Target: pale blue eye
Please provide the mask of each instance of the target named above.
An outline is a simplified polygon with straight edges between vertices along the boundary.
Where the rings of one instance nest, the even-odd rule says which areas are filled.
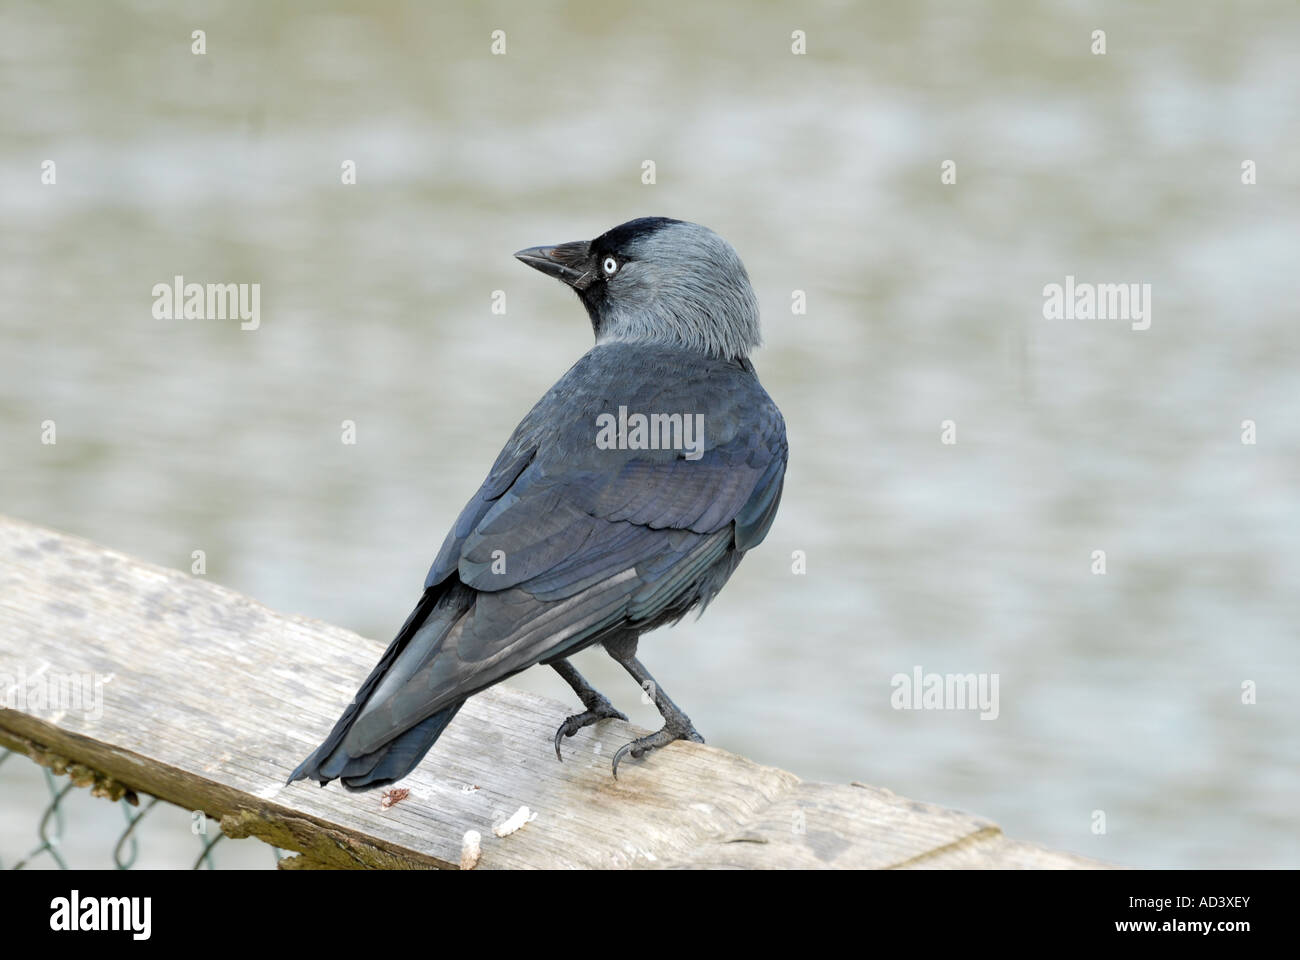
[[[612,256],[606,257],[603,263],[603,271],[607,276],[611,276],[617,271],[619,264]]]

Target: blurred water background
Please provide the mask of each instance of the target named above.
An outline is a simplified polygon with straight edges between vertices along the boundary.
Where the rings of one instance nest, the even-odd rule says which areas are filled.
[[[590,326],[571,293],[511,259],[522,246],[591,237],[632,216],[667,215],[709,224],[739,249],[763,304],[766,344],[755,365],[787,418],[792,458],[778,521],[704,618],[643,639],[642,658],[712,743],[814,779],[867,782],[993,818],[1012,836],[1128,865],[1300,865],[1300,648],[1300,326],[1297,321],[1300,203],[1300,9],[1290,0],[1246,4],[744,3],[93,3],[0,1],[0,510],[182,570],[204,549],[210,578],[281,610],[329,620],[386,643],[407,614],[446,530],[525,411],[591,343]],[[1001,715],[892,709],[890,678],[915,668],[999,674]],[[1152,328],[1135,332],[1122,320],[1044,320],[1042,288],[1065,279],[1152,284]],[[261,329],[221,320],[155,320],[151,288],[179,274],[195,282],[261,283]],[[37,768],[14,757],[0,769],[0,861],[29,849],[46,790]],[[105,866],[121,813],[79,790],[67,847],[73,863]],[[646,727],[659,722],[612,660],[588,650],[577,665]],[[189,816],[172,810],[174,831],[146,846],[145,865],[190,865]],[[537,668],[511,682],[572,702],[553,672]],[[267,851],[243,847],[224,862],[269,867]],[[58,445],[40,444],[43,420],[57,421]],[[490,54],[492,30],[506,31],[506,55]],[[42,161],[56,161],[57,185],[41,185]],[[1240,442],[1244,419],[1257,421],[1258,444]],[[356,421],[357,444],[340,443],[342,420]],[[940,422],[952,419],[958,443],[940,444]],[[1092,54],[1092,30],[1106,30],[1107,54]],[[792,54],[792,30],[806,31],[807,55]],[[1257,185],[1241,184],[1242,161],[1257,164]],[[807,575],[791,574],[793,551],[806,551]],[[1107,575],[1091,574],[1096,549],[1107,551]],[[793,290],[806,291],[807,314],[791,313]],[[507,293],[506,315],[490,312],[494,290]],[[956,163],[957,183],[940,183],[942,161]],[[206,31],[206,55],[190,52],[195,29]],[[1242,705],[1244,681],[1258,684],[1258,703]]]

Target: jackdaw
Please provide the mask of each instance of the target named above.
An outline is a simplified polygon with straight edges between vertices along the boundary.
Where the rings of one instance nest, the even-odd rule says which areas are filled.
[[[370,789],[401,779],[418,764],[469,697],[537,663],[551,665],[572,688],[586,709],[562,722],[553,740],[558,759],[562,738],[604,718],[627,719],[567,661],[571,655],[598,642],[653,698],[665,727],[622,747],[613,757],[613,774],[626,753],[637,758],[680,739],[704,742],[685,715],[636,657],[639,635],[705,607],[731,576],[745,552],[765,539],[781,498],[788,451],[783,416],[760,384],[748,355],[760,342],[758,305],[745,270],[733,247],[706,227],[656,216],[631,220],[592,240],[520,250],[516,258],[573,288],[589,314],[596,344],[546,393],[517,427],[478,491],[464,508],[433,563],[418,604],[325,740],[288,779],[340,780],[350,790]]]

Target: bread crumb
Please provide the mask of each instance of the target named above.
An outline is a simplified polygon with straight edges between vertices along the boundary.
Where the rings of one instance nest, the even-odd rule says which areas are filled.
[[[515,832],[536,818],[537,814],[530,811],[527,806],[521,806],[509,819],[494,827],[495,836],[503,838]]]
[[[464,834],[460,859],[460,870],[473,870],[478,863],[481,856],[481,834],[475,830],[469,830]]]

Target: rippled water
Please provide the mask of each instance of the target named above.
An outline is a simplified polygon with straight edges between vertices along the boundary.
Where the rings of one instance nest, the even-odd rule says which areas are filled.
[[[0,24],[0,510],[180,568],[205,549],[210,577],[277,608],[330,620],[386,641],[405,617],[446,529],[527,407],[591,344],[588,322],[570,294],[510,258],[520,246],[590,237],[634,215],[663,214],[706,223],[731,240],[745,259],[762,303],[767,344],[755,364],[788,419],[792,459],[779,519],[704,619],[645,639],[642,657],[711,742],[815,779],[864,781],[994,818],[1013,836],[1126,864],[1300,865],[1297,625],[1300,621],[1300,336],[1297,313],[1300,10],[1288,2],[1210,9],[1172,2],[1032,11],[1019,4],[831,4],[790,13],[768,6],[566,4],[455,9],[416,4],[2,3]],[[233,320],[155,320],[151,288],[179,274],[199,282],[261,283],[261,329],[244,333]],[[890,677],[922,670],[999,674],[1000,716],[892,709]],[[1116,320],[1044,320],[1042,288],[1065,279],[1152,284],[1151,329]],[[8,864],[26,844],[44,786],[0,768],[6,799],[0,854]],[[591,651],[578,664],[647,726],[658,718],[612,662]],[[550,671],[530,671],[515,682],[568,700]],[[116,824],[118,811],[87,804],[80,815]],[[39,443],[44,419],[57,421],[58,445]],[[791,55],[792,30],[806,30],[808,55]],[[489,54],[492,30],[506,30],[507,54]],[[358,443],[340,444],[341,421],[357,422]],[[191,54],[191,30],[206,30],[207,54]],[[1257,444],[1239,442],[1244,419],[1257,422]],[[1241,184],[1242,161],[1255,161],[1258,184]],[[957,444],[940,443],[942,421],[956,422]],[[791,314],[793,290],[806,291],[807,314]],[[807,553],[807,575],[791,574],[793,551]],[[1104,57],[1089,52],[1097,28],[1108,34]],[[1257,704],[1242,705],[1242,682],[1258,684]],[[356,162],[357,184],[339,183],[345,160]],[[490,312],[494,290],[506,291],[507,314]],[[39,182],[47,159],[56,161],[57,185]],[[942,161],[956,163],[957,183],[940,183]],[[1107,574],[1090,573],[1097,549],[1106,550]]]

